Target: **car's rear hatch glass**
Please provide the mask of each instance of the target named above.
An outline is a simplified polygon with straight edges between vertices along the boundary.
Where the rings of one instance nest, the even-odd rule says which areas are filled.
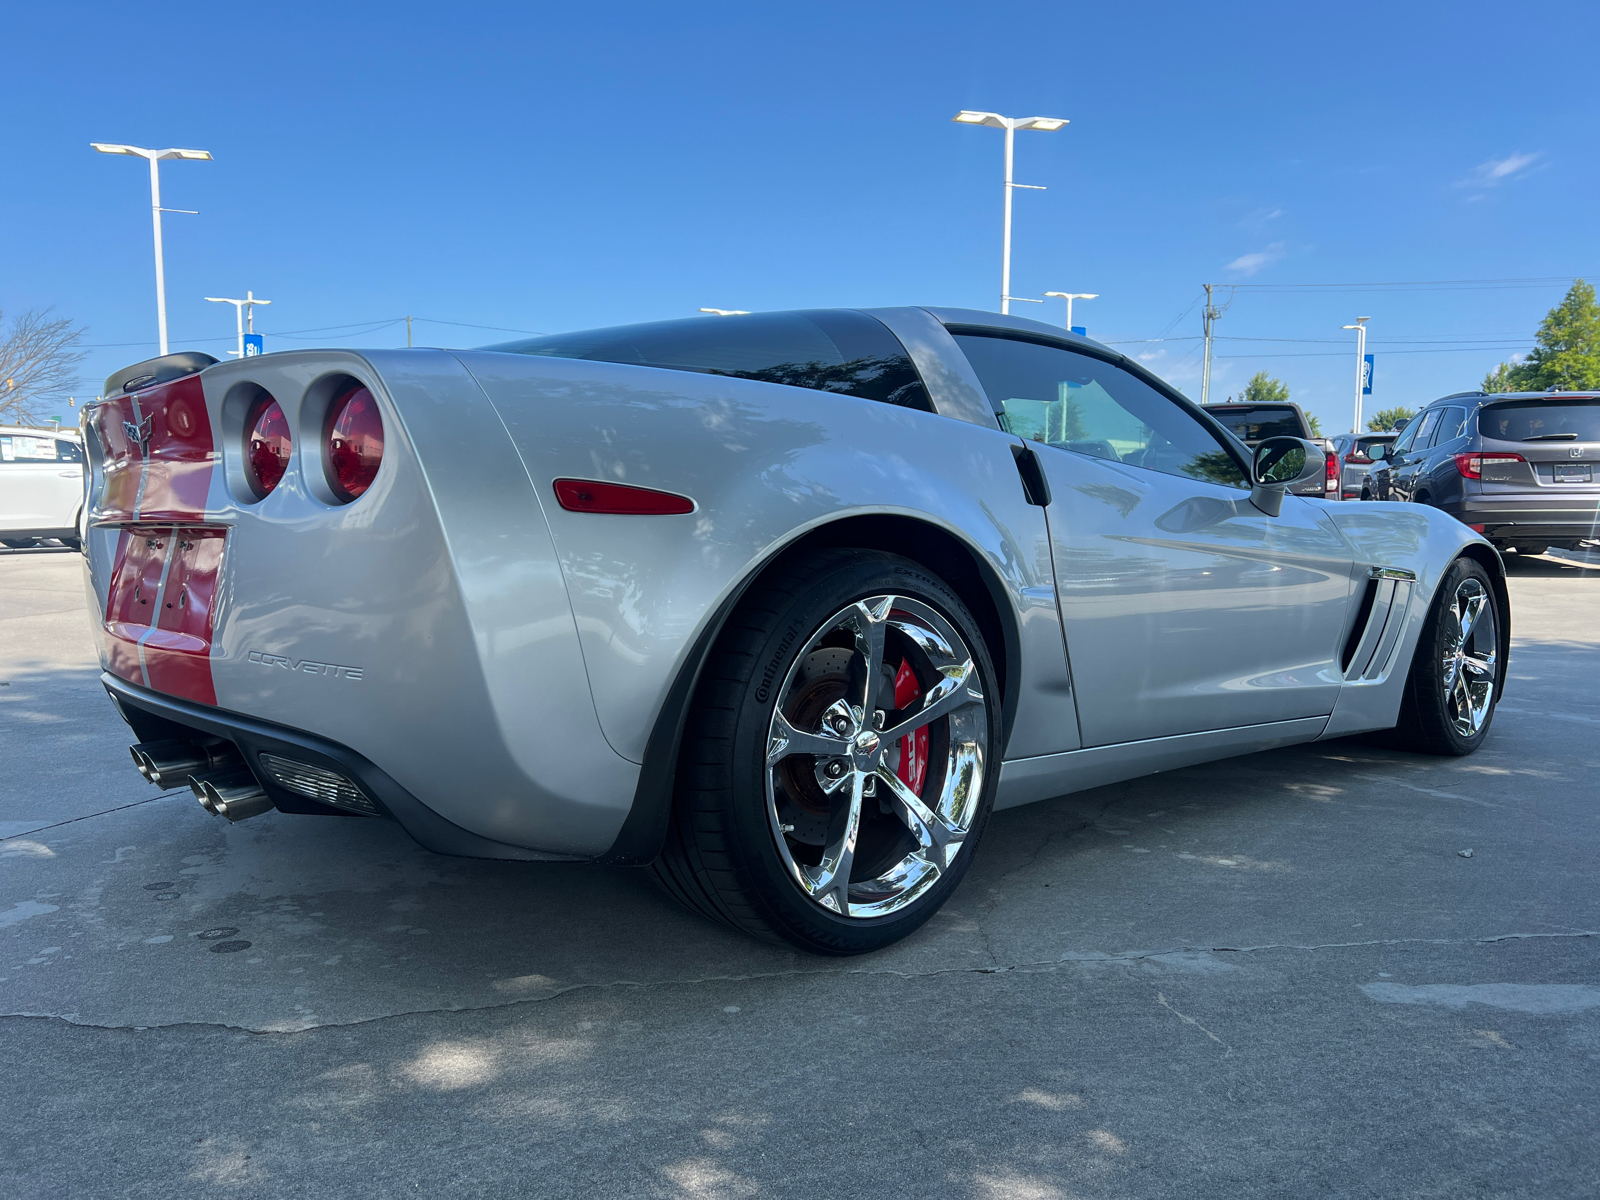
[[[1479,431],[1484,437],[1498,441],[1527,443],[1535,446],[1541,443],[1600,443],[1600,397],[1563,397],[1558,399],[1529,399],[1487,404],[1479,412]]]
[[[1502,484],[1525,487],[1531,485],[1587,489],[1600,483],[1600,397],[1560,397],[1511,400],[1483,405],[1479,412],[1478,428],[1485,441],[1485,449],[1515,453],[1525,461],[1491,468],[1485,463],[1483,478],[1485,485]]]
[[[1239,439],[1247,443],[1255,443],[1270,437],[1282,436],[1301,437],[1305,435],[1298,412],[1292,406],[1264,405],[1246,408],[1228,408],[1208,407],[1206,411],[1226,427]]]

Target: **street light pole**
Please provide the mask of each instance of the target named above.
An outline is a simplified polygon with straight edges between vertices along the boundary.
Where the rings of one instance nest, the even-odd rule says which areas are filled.
[[[1356,324],[1341,326],[1346,330],[1355,330],[1357,335],[1356,375],[1354,399],[1354,424],[1352,432],[1358,435],[1361,431],[1363,389],[1365,370],[1365,347],[1366,333],[1365,324],[1371,317],[1363,316],[1357,318]]]
[[[205,297],[205,301],[235,304],[236,310],[236,322],[238,333],[238,348],[234,353],[242,359],[244,355],[244,339],[248,314],[249,330],[253,335],[253,305],[270,305],[272,301],[253,298],[253,291],[247,291],[247,297],[243,299],[212,297]]]
[[[1068,293],[1056,291],[1051,291],[1043,294],[1048,297],[1062,298],[1066,300],[1066,327],[1069,332],[1073,329],[1072,314],[1072,308],[1074,299],[1091,299],[1098,298],[1098,294],[1074,293]]]
[[[1020,184],[1013,182],[1014,133],[1018,130],[1056,131],[1068,124],[1068,120],[1048,117],[1009,118],[996,113],[962,110],[952,119],[957,123],[988,126],[1002,129],[1005,133],[1001,314],[1009,314],[1009,305],[1014,299],[1032,302],[1030,298],[1014,298],[1010,294],[1012,223],[1012,193],[1014,189],[1047,190],[1043,186]]]
[[[208,151],[170,148],[161,151],[120,144],[90,143],[93,150],[103,153],[143,157],[149,161],[153,229],[160,355],[165,356],[168,352],[168,342],[164,287],[164,271],[161,214],[164,210],[195,215],[194,210],[179,210],[163,209],[160,199],[158,163],[165,159],[211,160],[212,156]]]

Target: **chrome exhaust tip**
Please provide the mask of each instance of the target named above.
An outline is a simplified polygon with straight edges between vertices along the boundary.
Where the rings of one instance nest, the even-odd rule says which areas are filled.
[[[215,771],[190,778],[189,784],[197,800],[207,811],[233,822],[242,821],[274,809],[275,805],[250,771],[242,768]]]
[[[213,739],[202,742],[183,739],[170,739],[131,745],[130,753],[137,769],[146,780],[164,789],[182,786],[190,776],[215,771],[224,767],[239,769],[243,765],[234,746],[220,739]]]

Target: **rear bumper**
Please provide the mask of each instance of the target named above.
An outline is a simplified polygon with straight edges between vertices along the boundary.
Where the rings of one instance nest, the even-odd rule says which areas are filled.
[[[1470,497],[1444,508],[1462,522],[1474,527],[1481,526],[1485,537],[1503,540],[1523,540],[1576,541],[1600,538],[1600,495],[1569,495],[1564,496],[1544,495],[1489,495]]]
[[[338,743],[294,729],[198,703],[152,692],[106,672],[100,678],[124,719],[141,742],[205,734],[231,740],[280,812],[340,815],[338,810],[283,790],[260,766],[259,755],[268,753],[332,770],[356,782],[369,799],[427,850],[454,856],[532,861],[579,861],[576,857],[531,850],[494,841],[459,827],[430,809],[364,756]]]

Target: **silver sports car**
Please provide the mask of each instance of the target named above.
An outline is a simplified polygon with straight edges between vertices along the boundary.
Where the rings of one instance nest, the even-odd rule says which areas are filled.
[[[917,929],[960,883],[991,811],[1205,760],[1373,730],[1416,752],[1465,755],[1483,744],[1506,673],[1510,615],[1502,566],[1492,546],[1456,520],[1421,505],[1341,505],[1285,493],[1325,469],[1314,444],[1280,436],[1248,452],[1206,413],[1116,351],[1031,321],[960,309],[890,308],[707,317],[546,336],[473,350],[305,351],[219,363],[199,354],[174,354],[119,371],[84,422],[91,474],[86,563],[107,691],[135,733],[134,762],[158,786],[190,786],[207,810],[235,821],[269,811],[392,818],[433,851],[478,857],[648,864],[668,892],[711,919],[825,954],[868,952]]]

